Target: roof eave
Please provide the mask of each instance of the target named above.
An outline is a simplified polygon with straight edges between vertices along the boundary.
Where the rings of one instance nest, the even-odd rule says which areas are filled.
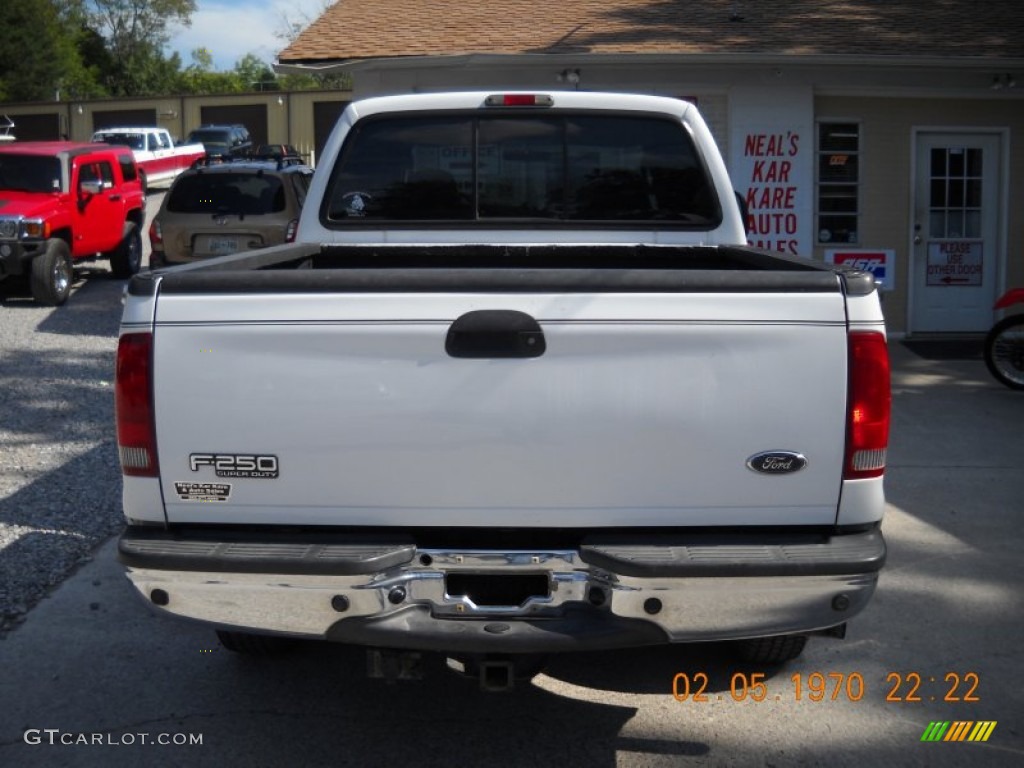
[[[362,60],[346,59],[342,60],[332,59],[298,59],[286,62],[276,61],[272,64],[272,68],[275,73],[281,75],[323,75],[340,73],[348,70],[350,65]]]
[[[781,52],[751,53],[689,53],[685,52],[621,53],[575,53],[513,53],[505,54],[483,53],[365,57],[334,59],[299,59],[275,62],[273,69],[279,74],[331,74],[371,68],[398,69],[420,68],[424,65],[456,67],[496,65],[506,65],[511,58],[521,63],[557,61],[567,63],[655,63],[684,61],[695,66],[703,64],[747,66],[762,65],[848,66],[853,65],[875,68],[947,69],[951,66],[975,70],[1024,69],[1024,58],[953,57],[891,55],[817,54],[797,54]]]

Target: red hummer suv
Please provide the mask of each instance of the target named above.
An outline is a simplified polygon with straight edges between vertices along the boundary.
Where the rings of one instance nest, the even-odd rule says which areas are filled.
[[[0,147],[0,278],[27,274],[33,297],[42,304],[61,305],[68,297],[73,277],[73,261],[98,257],[108,258],[115,277],[127,278],[139,271],[142,255],[141,233],[145,214],[145,199],[132,152],[127,147],[67,142],[20,142]]]

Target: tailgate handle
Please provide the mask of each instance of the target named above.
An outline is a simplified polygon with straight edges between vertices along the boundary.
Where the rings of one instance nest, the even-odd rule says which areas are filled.
[[[457,358],[483,359],[498,358],[532,358],[541,356],[547,350],[543,332],[538,322],[528,314],[513,310],[475,310],[462,315],[452,323],[447,334],[445,348],[448,355]]]

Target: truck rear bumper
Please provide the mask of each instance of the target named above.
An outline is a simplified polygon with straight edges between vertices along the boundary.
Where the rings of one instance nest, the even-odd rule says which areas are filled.
[[[736,639],[815,631],[839,625],[863,609],[873,594],[886,547],[878,529],[846,535],[732,534],[709,533],[624,536],[609,534],[585,536],[577,547],[503,550],[423,548],[410,541],[336,535],[219,536],[130,529],[120,539],[119,554],[134,585],[146,599],[170,613],[220,626],[385,647],[456,652],[531,653],[628,647],[663,643]]]

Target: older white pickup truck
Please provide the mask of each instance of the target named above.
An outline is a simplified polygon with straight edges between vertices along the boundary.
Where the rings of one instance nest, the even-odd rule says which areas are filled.
[[[265,651],[292,636],[366,645],[384,670],[409,671],[408,659],[426,650],[446,653],[499,689],[555,652],[699,641],[731,641],[746,659],[776,664],[799,655],[809,634],[841,636],[847,621],[869,603],[886,553],[880,529],[890,402],[886,337],[872,276],[751,249],[721,156],[694,105],[666,98],[619,93],[462,93],[377,97],[349,105],[329,140],[299,223],[299,243],[136,276],[130,284],[117,354],[116,411],[127,523],[118,548],[131,580],[148,602],[172,614],[208,622],[231,650]]]
[[[95,131],[91,141],[128,146],[132,149],[144,188],[167,185],[182,172],[192,166],[194,162],[206,156],[205,148],[201,143],[176,145],[167,129],[155,127],[113,127]]]

